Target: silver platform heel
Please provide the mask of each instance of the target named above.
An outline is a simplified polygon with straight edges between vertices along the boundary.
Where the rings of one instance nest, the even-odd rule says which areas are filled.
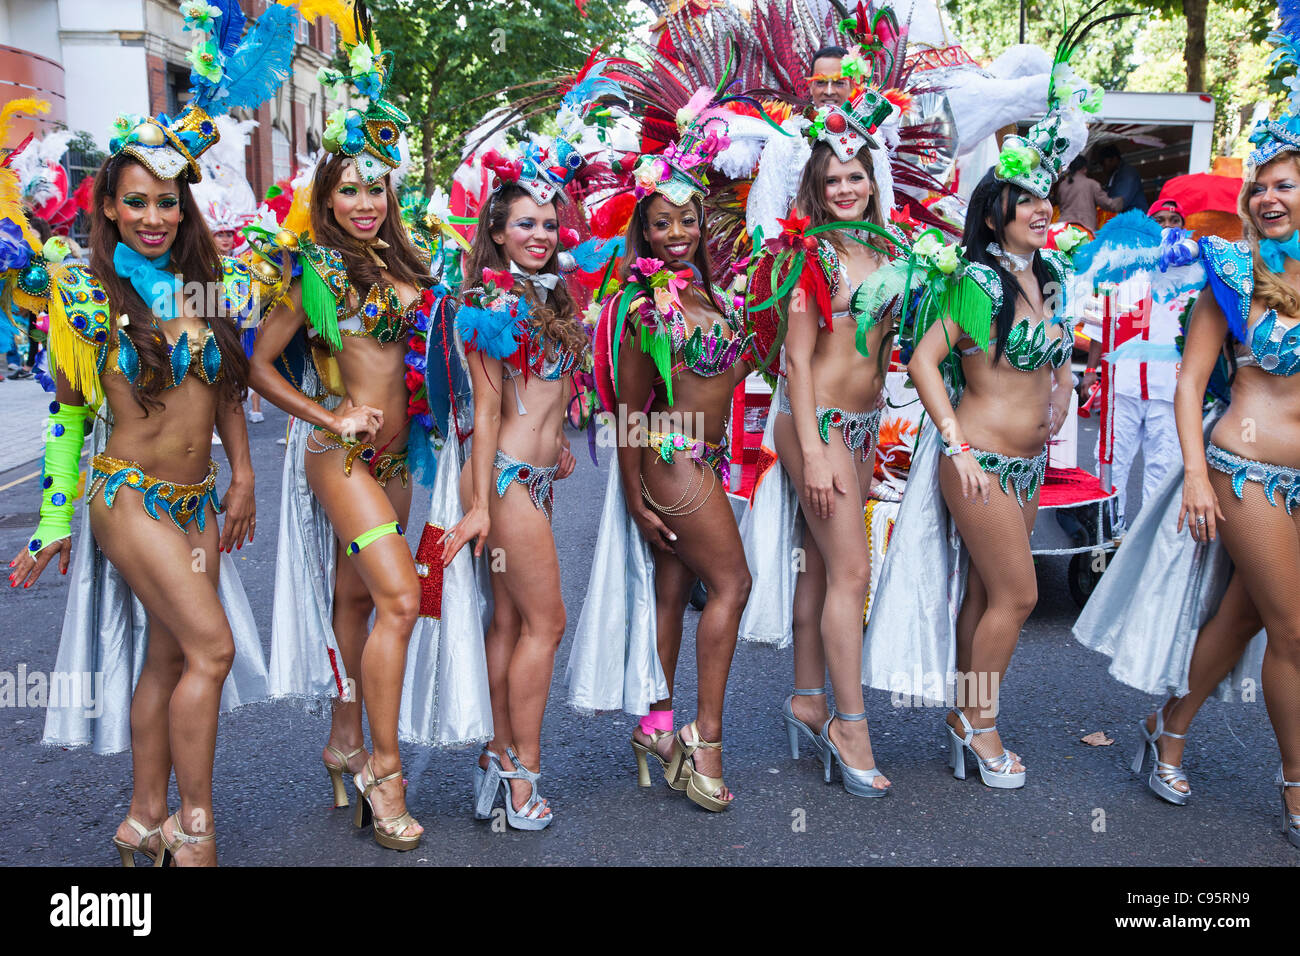
[[[474,805],[473,815],[476,820],[490,819],[492,809],[499,786],[499,776],[502,769],[499,757],[485,745],[482,752],[488,756],[489,766],[486,770],[478,765],[476,760],[473,770]]]
[[[844,763],[836,747],[829,737],[829,729],[832,720],[837,718],[848,723],[867,720],[867,713],[847,714],[835,710],[832,717],[827,720],[817,741],[824,764],[824,781],[830,784],[834,763],[839,763],[844,790],[854,795],[871,798],[884,797],[890,793],[890,787],[876,788],[871,783],[876,777],[884,776],[877,768],[863,770],[851,767]]]
[[[958,715],[963,727],[964,735],[959,737],[950,725],[945,722],[950,744],[950,764],[955,778],[963,780],[967,777],[965,755],[967,750],[976,758],[982,783],[991,788],[1002,789],[1016,789],[1024,787],[1027,771],[1016,772],[1012,769],[1017,762],[1004,748],[1001,754],[985,759],[975,752],[972,745],[974,736],[997,731],[995,726],[974,730],[960,708],[952,711]]]
[[[1292,846],[1300,848],[1300,813],[1292,813],[1287,806],[1285,796],[1286,788],[1300,788],[1300,782],[1293,782],[1285,781],[1282,766],[1280,765],[1275,783],[1279,786],[1283,804],[1282,817],[1283,830]]]
[[[510,827],[520,830],[535,831],[548,827],[554,821],[554,812],[542,815],[548,808],[546,803],[538,792],[537,784],[540,778],[540,772],[530,771],[519,759],[512,748],[507,748],[507,755],[517,769],[507,772],[500,768],[499,759],[496,764],[498,782],[504,793],[507,822]],[[522,779],[529,782],[531,789],[530,795],[523,807],[516,811],[513,806],[513,801],[509,780]]]
[[[1132,769],[1135,774],[1141,774],[1148,749],[1151,754],[1153,765],[1147,780],[1148,788],[1162,799],[1175,805],[1185,805],[1190,795],[1190,783],[1181,766],[1164,763],[1159,760],[1158,740],[1162,735],[1185,741],[1186,735],[1173,733],[1164,729],[1163,709],[1155,711],[1156,725],[1154,731],[1147,731],[1145,718],[1138,723],[1143,737],[1132,763]],[[1188,783],[1188,792],[1183,792],[1173,785],[1179,782]]]
[[[785,701],[782,709],[790,746],[792,758],[796,759],[800,756],[799,747],[799,737],[801,733],[807,736],[819,758],[825,759],[818,734],[813,728],[795,716],[792,709],[793,696],[811,696],[826,695],[825,687],[814,689],[806,689],[794,688],[792,696]]]

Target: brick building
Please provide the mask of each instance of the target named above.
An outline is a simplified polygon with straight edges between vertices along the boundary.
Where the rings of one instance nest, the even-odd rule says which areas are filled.
[[[87,132],[106,150],[110,123],[119,112],[175,114],[185,102],[190,70],[186,57],[195,36],[184,31],[178,0],[0,0],[0,102],[23,96],[43,96],[56,106],[47,121],[34,121],[21,132],[55,123]],[[296,155],[317,150],[326,116],[341,104],[328,98],[316,78],[317,69],[329,62],[336,45],[336,29],[327,19],[314,23],[300,23],[292,72],[275,97],[252,114],[238,117],[259,120],[246,155],[248,179],[258,197],[274,182],[291,174]],[[269,6],[268,0],[240,0],[250,23]]]

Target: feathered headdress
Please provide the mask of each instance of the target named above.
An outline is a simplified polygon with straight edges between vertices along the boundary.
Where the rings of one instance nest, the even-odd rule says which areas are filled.
[[[1091,88],[1076,76],[1069,64],[1069,60],[1087,34],[1101,24],[1130,16],[1130,12],[1119,12],[1088,21],[1108,0],[1098,0],[1082,16],[1065,29],[1057,47],[1050,79],[1046,115],[1023,136],[1013,135],[1005,137],[995,170],[997,180],[1016,184],[1039,198],[1046,198],[1052,186],[1064,170],[1086,145],[1088,117],[1100,111],[1103,90]]]
[[[399,144],[403,133],[411,121],[409,115],[385,97],[394,71],[394,55],[382,51],[379,41],[372,28],[364,3],[356,2],[353,7],[356,43],[341,40],[341,46],[348,59],[348,73],[322,67],[317,76],[323,86],[337,94],[344,85],[348,86],[354,95],[366,99],[367,105],[364,110],[351,107],[335,111],[327,120],[322,138],[323,148],[332,153],[341,153],[353,160],[360,178],[364,183],[373,183],[401,166],[403,159]]]
[[[176,118],[123,114],[116,119],[110,144],[110,154],[128,153],[160,179],[169,180],[183,174],[193,183],[202,179],[198,157],[219,140],[220,134],[210,115],[237,109],[254,109],[271,96],[288,75],[294,51],[297,12],[288,6],[270,6],[240,42],[246,20],[237,0],[183,0],[179,8],[185,19],[185,30],[200,34],[187,58],[191,65],[192,98]]]
[[[1278,119],[1266,118],[1257,122],[1250,136],[1250,142],[1256,146],[1249,156],[1248,163],[1255,168],[1261,167],[1284,151],[1300,152],[1300,76],[1290,76],[1283,81],[1290,91],[1287,98],[1287,108]],[[1266,38],[1276,46],[1268,61],[1275,75],[1285,66],[1300,68],[1300,0],[1279,0],[1278,7],[1280,27]]]
[[[551,144],[534,138],[525,144],[520,155],[514,160],[491,149],[481,157],[481,164],[493,172],[489,187],[496,193],[509,181],[518,184],[541,206],[553,201],[557,192],[570,184],[587,163],[581,148],[584,139],[598,127],[589,122],[599,101],[610,96],[626,100],[619,84],[603,75],[612,60],[595,58],[594,53],[584,67],[569,83],[556,116],[559,133]]]
[[[880,92],[864,85],[845,105],[826,107],[820,110],[806,133],[815,141],[827,143],[841,162],[849,162],[863,147],[872,150],[881,148],[875,137],[881,124],[890,118],[895,106]]]
[[[642,156],[634,170],[635,194],[638,199],[657,192],[676,206],[684,206],[693,199],[703,200],[709,191],[706,170],[716,155],[728,146],[728,112],[721,107],[730,98],[721,96],[717,90],[702,86],[677,113],[675,119],[679,137],[659,154]]]

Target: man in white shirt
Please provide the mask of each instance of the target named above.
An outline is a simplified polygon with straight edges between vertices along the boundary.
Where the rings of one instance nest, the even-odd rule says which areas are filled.
[[[1139,508],[1128,508],[1127,493],[1130,472],[1139,448],[1143,454],[1142,502],[1148,501],[1171,470],[1182,461],[1174,415],[1173,399],[1181,363],[1177,340],[1182,333],[1182,315],[1205,280],[1200,261],[1174,266],[1169,251],[1173,243],[1185,234],[1175,229],[1163,229],[1148,215],[1142,231],[1128,230],[1121,239],[1104,227],[1097,235],[1097,243],[1115,243],[1110,256],[1098,256],[1083,276],[1091,278],[1099,295],[1086,319],[1093,341],[1082,385],[1089,389],[1097,374],[1101,350],[1101,322],[1113,314],[1117,322],[1110,355],[1113,386],[1112,419],[1113,450],[1112,481],[1116,491],[1120,530],[1130,523]],[[1146,243],[1135,248],[1137,235]],[[1117,229],[1125,224],[1113,219]]]

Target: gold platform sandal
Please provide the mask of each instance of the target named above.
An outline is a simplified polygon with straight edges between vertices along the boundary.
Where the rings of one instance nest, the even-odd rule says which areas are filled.
[[[640,742],[633,736],[630,741],[637,762],[639,787],[648,787],[652,785],[647,757],[652,758],[657,761],[669,786],[678,791],[685,789],[686,781],[682,780],[679,784],[674,773],[670,773],[671,755],[667,760],[658,752],[658,744],[663,740],[673,736],[672,731],[654,730],[648,734],[650,741],[649,747]]]
[[[333,792],[334,808],[349,807],[349,799],[346,792],[344,781],[344,776],[348,771],[349,761],[355,756],[364,752],[364,747],[359,747],[349,753],[345,754],[333,746],[327,745],[325,749],[340,761],[340,765],[334,765],[328,759],[322,758],[325,767],[330,776]]]
[[[709,742],[702,739],[694,720],[680,730],[674,739],[674,748],[666,775],[674,789],[684,790],[691,801],[711,812],[720,812],[726,810],[734,800],[725,800],[714,794],[727,791],[723,778],[713,778],[700,773],[694,766],[693,755],[698,748],[715,749],[722,752],[722,742]],[[689,744],[685,742],[684,736],[688,730],[694,742]]]
[[[179,810],[170,818],[175,822],[174,843],[168,841],[164,828],[164,824],[160,824],[159,833],[163,848],[163,862],[159,865],[166,865],[177,866],[176,855],[183,845],[193,845],[213,841],[215,837],[215,830],[206,834],[197,836],[186,833],[181,824],[181,813]]]
[[[139,836],[139,841],[134,845],[121,840],[115,835],[112,841],[120,855],[122,866],[135,868],[135,853],[142,854],[150,860],[150,865],[154,867],[162,867],[165,853],[161,840],[161,824],[151,829],[146,827],[138,820],[128,815],[125,820]],[[158,849],[152,852],[146,848],[146,843],[155,836],[160,837]]]
[[[388,781],[401,778],[401,770],[377,779],[372,764],[373,757],[368,759],[362,772],[354,775],[354,784],[360,796],[354,816],[354,826],[360,829],[373,822],[373,833],[375,841],[383,847],[399,851],[408,851],[417,848],[422,838],[422,832],[413,836],[405,836],[406,831],[419,824],[407,809],[395,817],[381,818],[376,815],[370,802],[370,794],[377,787]],[[362,774],[366,774],[370,779],[363,787]]]

